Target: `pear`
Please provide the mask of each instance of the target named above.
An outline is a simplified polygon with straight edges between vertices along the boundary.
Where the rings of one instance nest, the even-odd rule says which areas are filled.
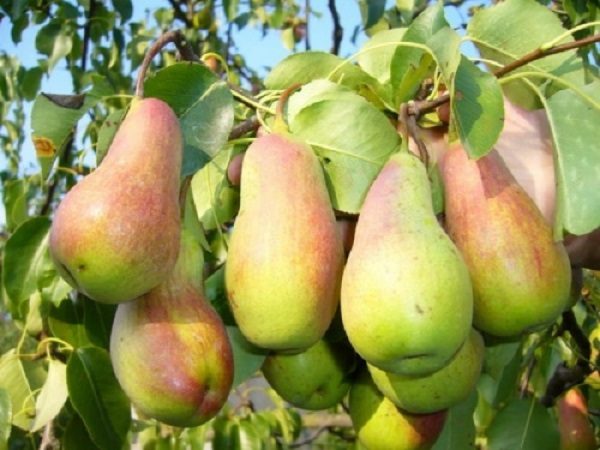
[[[391,157],[369,189],[358,219],[353,247],[349,255],[342,282],[341,308],[343,323],[351,344],[363,359],[382,370],[405,375],[425,375],[441,369],[457,352],[470,333],[473,307],[472,289],[467,268],[459,252],[439,224],[433,211],[430,185],[424,165],[413,154],[402,152]]]
[[[554,241],[551,228],[533,201],[518,184],[507,168],[499,154],[494,150],[476,161],[470,160],[461,145],[453,145],[442,158],[441,167],[446,196],[445,212],[447,230],[463,255],[470,271],[474,290],[474,325],[479,329],[496,337],[513,337],[546,327],[560,315],[569,301],[571,274],[569,259],[562,243]]]
[[[131,302],[120,304],[117,309],[111,335],[110,348],[111,360],[119,383],[136,408],[145,415],[170,425],[182,427],[190,427],[200,425],[216,415],[226,401],[233,382],[233,354],[224,325],[204,295],[202,280],[202,250],[191,235],[184,230],[179,258],[173,272],[163,283]]]
[[[182,152],[182,136],[177,117],[167,104],[158,99],[149,98],[134,100],[112,143],[106,156],[97,169],[73,187],[62,200],[55,214],[49,238],[50,252],[61,276],[75,288],[89,297],[102,303],[118,303],[130,300],[148,291],[166,278],[175,265],[179,248],[180,223],[178,198]]]
[[[349,412],[359,442],[369,450],[430,450],[442,432],[447,416],[447,411],[440,411],[432,414],[416,415],[407,413],[399,409],[379,392],[369,375],[368,371],[364,370],[353,384],[350,390],[349,399]]]
[[[476,385],[482,369],[485,347],[481,335],[473,329],[469,337],[458,352],[446,366],[432,374],[420,377],[403,376],[382,371],[373,366],[368,365],[373,380],[379,390],[398,407],[408,412],[418,414],[425,414],[446,409],[459,403],[467,398]]]
[[[259,137],[250,146],[246,152],[242,169],[239,213],[232,232],[226,268],[226,286],[230,307],[241,332],[252,343],[262,348],[283,351],[301,351],[315,344],[325,333],[339,304],[339,289],[344,260],[344,252],[320,163],[310,147],[286,134],[272,134]]]
[[[590,420],[587,401],[580,389],[575,387],[568,390],[564,395],[559,398],[557,403],[558,421],[560,436],[560,450],[598,450],[598,444],[594,432],[594,428]]]
[[[287,354],[271,353],[265,360],[261,369],[266,379],[274,390],[285,400],[297,407],[313,410],[327,409],[338,404],[349,390],[351,381],[351,375],[356,367],[355,355],[348,342],[332,342],[322,339],[306,350],[296,354]]]

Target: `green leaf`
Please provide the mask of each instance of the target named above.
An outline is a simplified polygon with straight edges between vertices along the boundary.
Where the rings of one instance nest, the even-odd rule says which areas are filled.
[[[75,350],[69,359],[67,366],[67,383],[72,404],[81,417],[94,443],[103,450],[112,450],[121,448],[123,444],[131,423],[130,406],[129,401],[120,387],[112,369],[110,358],[107,351],[94,347],[84,347]]]
[[[470,22],[467,31],[484,58],[495,61],[501,65],[505,65],[542,46],[563,35],[565,31],[558,16],[548,8],[532,0],[508,0],[478,11]],[[583,82],[582,63],[574,50],[539,59],[513,72],[534,71],[551,73],[580,86]],[[536,104],[535,94],[520,80],[503,86],[512,101],[524,106]],[[539,85],[548,80],[536,77],[530,80]],[[573,42],[572,36],[566,35],[559,43]]]
[[[381,83],[386,83],[390,81],[390,69],[393,56],[406,31],[405,27],[381,31],[373,36],[364,44],[359,53],[358,62],[362,69]]]
[[[54,46],[54,41],[56,37],[60,32],[61,28],[60,24],[54,21],[52,21],[40,28],[36,35],[35,44],[36,48],[38,52],[47,56],[51,56]]]
[[[68,55],[71,52],[73,43],[72,36],[63,29],[55,36],[53,44],[52,52],[48,59],[48,71],[51,71],[61,59]]]
[[[117,305],[102,304],[83,297],[84,324],[87,335],[90,341],[96,346],[104,348],[108,350],[112,325]]]
[[[161,98],[171,106],[179,118],[184,137],[184,155],[182,171],[182,176],[193,174],[211,159],[225,145],[234,122],[233,98],[226,84],[218,79],[209,69],[200,64],[178,63],[170,66],[157,72],[145,82],[145,96]]]
[[[21,178],[16,180],[9,180],[4,185],[3,194],[3,198],[5,210],[6,224],[7,228],[12,231],[14,229],[28,218],[27,197],[27,182]]]
[[[45,217],[36,217],[25,222],[20,225],[6,243],[2,275],[3,285],[10,300],[11,311],[18,318],[19,304],[26,299],[37,290],[37,282],[43,266],[47,251],[48,232],[50,227],[50,220]]]
[[[234,376],[233,387],[235,387],[255,374],[261,367],[268,352],[261,349],[248,342],[246,338],[242,335],[238,328],[233,326],[227,326],[227,332],[232,346],[234,361]]]
[[[90,341],[87,335],[83,322],[84,306],[81,300],[84,297],[79,297],[75,303],[70,299],[65,299],[57,306],[51,307],[48,319],[48,325],[52,335],[68,343],[76,348],[90,345]]]
[[[374,25],[382,18],[385,11],[385,0],[360,0],[359,3],[360,8],[363,19],[364,28],[367,29]]]
[[[337,100],[346,99],[351,100],[356,99],[356,93],[346,86],[334,83],[324,79],[319,79],[310,82],[302,87],[299,91],[295,92],[289,99],[287,106],[287,118],[288,122],[293,122],[300,111],[309,106],[324,100]]]
[[[333,82],[339,83],[352,88],[377,85],[377,81],[357,66],[329,53],[314,51],[292,54],[273,68],[264,81],[267,89],[285,89],[295,84],[305,84],[317,79],[328,79]]]
[[[498,412],[487,431],[488,444],[489,450],[558,450],[560,440],[556,424],[547,410],[538,403],[534,398],[529,399],[517,399]]]
[[[31,423],[31,418],[35,410],[31,388],[22,364],[14,349],[12,349],[0,357],[0,389],[4,389],[8,394],[12,408],[12,416],[11,420],[12,424],[24,430],[29,430]]]
[[[227,147],[222,150],[193,176],[191,183],[191,191],[198,218],[205,230],[212,230],[234,217],[238,209],[239,203],[239,196],[238,191],[230,186],[227,177],[227,168],[231,157],[232,151],[232,147]]]
[[[24,98],[29,101],[34,100],[39,91],[41,83],[42,78],[44,73],[40,67],[32,67],[26,71],[23,77],[21,88],[23,91]]]
[[[121,23],[128,22],[132,16],[133,11],[133,7],[132,0],[112,0],[113,8],[118,12],[121,17]]]
[[[496,142],[504,125],[504,106],[502,92],[497,80],[494,76],[481,70],[467,58],[463,57],[458,67],[451,91],[451,125],[456,130],[465,149],[471,158],[478,158],[488,153]]]
[[[294,119],[290,127],[293,134],[303,139],[311,145],[323,163],[328,187],[334,208],[348,213],[358,213],[368,189],[383,165],[399,145],[399,136],[384,114],[357,94],[355,98],[331,99],[312,104],[301,111]],[[343,110],[342,121],[339,115]]]
[[[204,288],[206,297],[210,302],[212,306],[220,316],[225,325],[235,325],[235,320],[229,307],[225,285],[224,266],[221,266],[205,280]]]
[[[64,436],[62,440],[62,450],[97,450],[98,448],[91,439],[91,438],[82,420],[78,415],[75,415],[68,424],[66,428]]]
[[[40,94],[34,102],[31,115],[32,127],[32,139],[35,147],[38,160],[42,168],[42,177],[47,178],[55,158],[62,153],[72,134],[75,125],[87,111],[99,101],[99,97],[92,95],[76,95],[68,96],[44,94]]]
[[[223,7],[225,15],[228,21],[232,21],[237,17],[239,4],[239,0],[223,0]]]
[[[473,417],[474,412],[477,405],[477,390],[474,390],[467,399],[459,404],[452,407],[448,411],[446,421],[442,433],[431,450],[455,450],[462,449],[466,450],[475,448],[475,436],[476,432]]]
[[[12,408],[10,395],[6,389],[0,388],[0,450],[7,450],[7,446],[8,440],[10,436],[11,430],[11,424]]]
[[[432,68],[433,59],[431,55],[423,49],[407,46],[399,46],[395,51],[391,61],[390,71],[390,79],[396,106],[413,98],[420,86],[422,81],[428,76]],[[403,36],[402,42],[425,45],[438,30],[448,26],[443,13],[443,8],[437,2],[435,5],[427,9],[412,23]]]
[[[600,226],[600,190],[597,185],[600,175],[600,153],[598,149],[599,135],[597,125],[600,120],[600,82],[595,82],[583,88],[583,93],[597,105],[592,107],[589,102],[568,90],[557,93],[549,99],[547,113],[550,121],[556,152],[556,172],[558,188],[557,197],[557,223],[558,227],[576,235],[587,234]]]
[[[99,130],[96,146],[96,163],[99,165],[108,151],[108,150],[121,123],[125,117],[127,110],[123,109],[111,113],[105,120]]]
[[[65,403],[68,395],[66,380],[66,365],[62,362],[51,358],[48,363],[48,375],[40,393],[36,400],[36,414],[34,422],[31,428],[32,433],[39,430],[56,417]]]

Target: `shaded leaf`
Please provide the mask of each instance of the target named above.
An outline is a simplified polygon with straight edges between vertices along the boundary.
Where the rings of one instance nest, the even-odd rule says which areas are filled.
[[[474,389],[468,398],[459,404],[452,407],[448,410],[446,421],[442,433],[431,450],[462,450],[475,449],[475,436],[476,432],[473,420],[473,416],[477,403],[477,390]]]
[[[385,11],[385,0],[360,0],[359,2],[364,28],[367,29],[374,25],[382,18]]]
[[[94,345],[104,348],[108,350],[112,325],[117,305],[102,304],[87,298],[83,298],[84,325],[88,338]]]
[[[106,154],[122,121],[125,117],[127,110],[123,109],[124,110],[119,110],[112,113],[106,118],[99,130],[96,146],[96,162],[98,166]]]
[[[498,412],[487,431],[489,450],[558,450],[560,441],[557,426],[547,410],[538,403],[534,398],[529,399],[517,399]]]
[[[223,8],[228,21],[232,21],[236,18],[238,11],[239,4],[239,0],[223,0]]]
[[[488,153],[496,142],[502,130],[504,122],[504,107],[502,91],[496,78],[492,75],[479,69],[473,62],[463,57],[458,67],[451,91],[451,125],[455,128],[466,151],[473,158],[481,157]]]
[[[227,326],[227,332],[232,346],[234,361],[234,376],[233,387],[235,387],[255,374],[261,367],[267,354],[267,351],[259,348],[250,343],[241,333],[238,327],[231,326]]]
[[[234,122],[233,98],[226,84],[219,80],[205,65],[190,63],[177,63],[157,72],[145,81],[145,96],[150,97],[157,97],[168,103],[178,116],[184,136],[184,154],[182,172],[182,176],[193,174],[205,164],[225,145]],[[177,89],[172,88],[177,85]]]
[[[82,420],[77,414],[73,417],[66,427],[64,436],[62,440],[62,446],[63,450],[97,450],[98,448],[91,439],[91,438]]]
[[[72,404],[81,417],[94,443],[103,450],[112,450],[121,448],[131,423],[130,408],[129,401],[120,387],[113,371],[108,353],[104,350],[94,347],[82,347],[72,352],[67,365],[67,383]]]
[[[57,416],[65,403],[68,395],[66,380],[66,365],[62,362],[51,358],[48,363],[48,375],[40,393],[36,400],[36,413],[34,422],[30,431],[37,431],[43,427]]]
[[[45,217],[35,217],[21,224],[6,243],[2,275],[3,285],[10,300],[11,312],[19,318],[19,304],[26,299],[37,290],[37,281],[42,269],[46,257],[48,233],[50,226],[50,220]]]
[[[76,348],[86,346],[90,344],[83,322],[83,305],[81,301],[74,302],[70,299],[65,299],[57,306],[51,307],[48,319],[48,325],[52,335],[68,343]]]
[[[6,225],[9,230],[13,230],[28,218],[27,197],[27,184],[25,180],[8,180],[3,187],[3,198],[5,210]]]
[[[600,178],[600,153],[598,149],[599,135],[597,125],[600,120],[600,108],[592,105],[570,91],[566,90],[557,93],[548,100],[548,116],[551,126],[556,153],[556,172],[558,188],[557,197],[558,202],[556,223],[558,227],[576,235],[585,234],[592,231],[600,226],[600,190],[597,183]],[[600,83],[596,82],[581,89],[597,105],[600,105]]]
[[[338,100],[330,99],[313,104],[303,109],[289,125],[293,134],[303,139],[312,146],[323,164],[330,195],[335,209],[351,213],[358,213],[369,186],[391,154],[399,146],[399,137],[394,128],[383,113],[357,94],[354,99],[346,98]],[[340,111],[343,111],[343,120],[340,120]]]

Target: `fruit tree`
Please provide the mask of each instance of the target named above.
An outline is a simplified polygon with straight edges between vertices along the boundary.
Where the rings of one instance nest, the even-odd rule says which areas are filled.
[[[131,0],[0,1],[0,100],[1,185],[5,220],[1,223],[0,374],[0,450],[236,449],[539,450],[594,450],[600,447],[600,8],[598,1],[563,0],[443,1],[155,0],[143,14]],[[265,69],[257,59],[269,48],[240,53],[238,44],[247,35],[279,35],[289,54]],[[71,83],[67,91],[51,92],[42,87],[60,71]],[[315,20],[331,23],[330,39],[317,49]],[[35,47],[35,61],[18,50],[25,40]],[[352,52],[341,45],[354,29]],[[348,10],[356,11],[357,23],[346,23]]]

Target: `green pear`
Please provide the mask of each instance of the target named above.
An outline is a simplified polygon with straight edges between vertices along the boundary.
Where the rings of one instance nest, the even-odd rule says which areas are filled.
[[[297,407],[313,410],[327,409],[334,406],[340,402],[349,390],[351,381],[350,377],[355,368],[357,363],[354,352],[349,344],[344,342],[332,342],[322,339],[306,350],[296,354],[287,354],[271,353],[265,360],[261,369],[266,379],[274,390],[286,401]]]
[[[353,384],[350,390],[349,399],[349,412],[359,442],[369,450],[429,450],[435,443],[443,429],[447,414],[445,410],[430,414],[418,415],[407,413],[399,409],[388,399],[380,393],[369,375],[368,371],[364,370]]]
[[[193,237],[184,230],[179,258],[173,272],[163,283],[131,302],[120,304],[117,309],[111,334],[110,349],[112,363],[119,383],[136,408],[145,415],[173,426],[188,427],[200,425],[216,415],[227,400],[233,381],[233,355],[225,326],[204,295],[202,280],[202,250]]]
[[[470,333],[472,316],[472,288],[467,269],[459,252],[439,224],[433,211],[430,185],[424,165],[411,153],[398,153],[391,157],[369,189],[358,219],[353,247],[349,255],[342,282],[341,308],[343,323],[351,344],[363,359],[382,370],[405,375],[424,375],[441,369],[457,352]]]
[[[167,104],[158,99],[148,98],[134,100],[105,157],[98,168],[73,187],[62,200],[55,214],[49,238],[50,252],[60,274],[75,288],[94,300],[106,303],[119,303],[135,298],[156,286],[167,277],[175,265],[179,248],[180,213],[178,200],[182,151],[182,135],[177,117]]]
[[[405,376],[384,372],[373,366],[368,365],[373,380],[379,390],[398,407],[408,412],[418,414],[425,414],[446,409],[466,399],[477,384],[482,368],[485,349],[483,339],[477,331],[472,330],[470,335],[461,348],[448,364],[439,370],[429,375],[418,377]]]
[[[501,337],[512,337],[544,328],[556,320],[569,302],[571,275],[569,259],[562,243],[554,241],[551,228],[533,201],[514,179],[498,153],[494,150],[478,160],[471,160],[461,145],[453,145],[441,159],[441,168],[446,196],[445,213],[448,232],[462,253],[469,268],[474,288],[474,326],[491,335]]]
[[[242,169],[239,213],[232,232],[226,268],[226,285],[230,307],[242,333],[252,343],[263,348],[282,351],[301,351],[316,343],[325,334],[339,303],[339,289],[344,260],[344,251],[326,186],[323,171],[317,157],[309,146],[283,134],[272,134],[257,138],[246,152]]]

